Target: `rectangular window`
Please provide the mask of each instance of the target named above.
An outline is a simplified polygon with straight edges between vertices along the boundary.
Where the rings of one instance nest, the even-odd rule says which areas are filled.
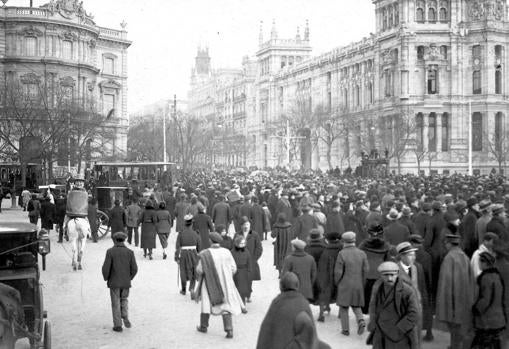
[[[480,94],[482,93],[481,72],[480,70],[476,70],[478,71],[474,71],[472,77],[473,83],[472,81],[473,87],[473,94]]]
[[[428,125],[428,150],[431,152],[436,152],[437,149],[436,144],[437,143],[436,136],[437,131],[436,128],[436,114],[434,113],[430,113],[428,120],[429,124]]]
[[[474,112],[472,116],[472,150],[475,151],[482,151],[483,147],[483,136],[482,134],[483,132],[482,113],[478,112]]]
[[[62,57],[65,59],[69,59],[69,60],[73,58],[73,44],[71,41],[65,40],[62,43]]]
[[[502,151],[503,147],[502,146],[504,142],[503,131],[503,115],[501,112],[497,112],[495,116],[495,130],[494,134],[495,146],[496,151],[498,152]]]
[[[449,117],[448,113],[444,113],[441,120],[442,122],[442,143],[441,147],[444,152],[448,151],[449,149],[448,144],[449,146]]]
[[[106,115],[111,110],[115,108],[115,95],[113,94],[104,94],[103,97],[103,113]]]
[[[25,38],[26,52],[26,56],[36,56],[36,52],[37,40],[35,37],[27,37]]]
[[[105,59],[104,57],[104,63],[103,72],[107,74],[115,74],[115,69],[114,65],[115,61],[113,58],[106,57]]]
[[[495,72],[495,93],[498,94],[502,94],[502,72],[501,67],[497,67],[496,71]]]
[[[423,130],[424,132],[423,123],[423,115],[422,113],[418,113],[416,117],[416,143],[417,151],[422,151],[423,149]]]
[[[435,70],[433,69],[428,71],[427,90],[429,95],[430,94],[437,94],[438,90],[438,72]]]
[[[480,45],[474,45],[472,48],[472,56],[475,58],[481,58],[482,52],[482,46]]]

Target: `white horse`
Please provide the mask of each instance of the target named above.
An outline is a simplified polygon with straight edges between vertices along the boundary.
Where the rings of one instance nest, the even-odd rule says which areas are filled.
[[[82,268],[82,262],[83,254],[86,244],[87,236],[91,236],[91,231],[89,223],[88,218],[84,217],[77,217],[73,218],[69,218],[67,225],[68,234],[71,241],[72,247],[72,264],[73,270],[79,269],[80,271]]]

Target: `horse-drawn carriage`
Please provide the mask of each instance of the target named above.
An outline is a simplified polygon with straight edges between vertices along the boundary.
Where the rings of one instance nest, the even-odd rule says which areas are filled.
[[[45,269],[45,257],[50,251],[49,236],[42,231],[38,233],[36,225],[21,223],[0,223],[0,348],[14,349],[17,339],[28,338],[32,349],[51,349],[51,325],[43,306],[43,298],[38,259],[38,254],[42,255],[43,269]]]

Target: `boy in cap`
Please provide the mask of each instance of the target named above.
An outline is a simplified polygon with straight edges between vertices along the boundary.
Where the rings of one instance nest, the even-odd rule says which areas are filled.
[[[368,327],[370,334],[366,343],[374,348],[387,348],[396,349],[417,348],[419,343],[419,331],[420,307],[416,293],[413,287],[399,278],[399,266],[393,262],[384,262],[377,268],[382,277],[374,285],[369,307],[370,320]]]
[[[459,246],[460,242],[460,235],[449,234],[445,236],[445,244],[448,252],[444,259],[440,268],[438,283],[436,303],[436,319],[447,324],[450,334],[450,349],[459,349],[463,348],[465,337],[467,333],[471,318],[471,308],[473,303],[475,279],[468,258]]]
[[[364,305],[365,301],[364,296],[364,284],[369,268],[367,257],[365,253],[355,246],[356,236],[355,232],[347,232],[342,235],[343,249],[339,252],[334,269],[334,282],[338,285],[337,294],[337,304],[340,308],[340,314],[342,329],[342,334],[346,336],[350,335],[349,326],[349,319],[348,312],[350,306],[356,317],[358,329],[357,331],[358,335],[363,334],[366,326],[361,309]]]
[[[498,242],[498,237],[495,233],[487,232],[484,236],[483,242],[475,252],[472,256],[471,261],[471,265],[475,279],[480,275],[482,271],[479,258],[481,253],[488,252],[494,255],[495,254],[493,249],[494,245]]]
[[[105,280],[110,291],[114,328],[113,326],[113,331],[122,332],[122,320],[126,328],[132,327],[128,315],[128,302],[129,290],[131,287],[131,281],[137,273],[137,265],[133,250],[127,249],[124,243],[127,236],[124,232],[117,232],[113,235],[114,247],[107,250],[105,259],[102,268],[102,273]]]

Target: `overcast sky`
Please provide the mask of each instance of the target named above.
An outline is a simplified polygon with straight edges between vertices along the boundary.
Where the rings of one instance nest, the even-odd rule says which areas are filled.
[[[128,77],[129,91],[128,104],[130,113],[157,100],[172,98],[175,93],[179,99],[185,99],[189,88],[190,74],[198,45],[209,47],[213,67],[239,67],[244,55],[254,56],[258,46],[259,22],[264,21],[264,37],[269,38],[273,18],[275,20],[279,38],[294,38],[297,26],[300,26],[302,36],[306,18],[309,19],[311,43],[314,56],[361,39],[375,31],[374,6],[370,0],[170,0],[83,0],[86,11],[93,14],[98,25],[118,29],[123,19],[127,22],[128,38],[134,42],[129,49],[129,72]],[[29,0],[9,0],[6,6],[29,6]],[[40,6],[48,1],[34,0],[34,6]]]

